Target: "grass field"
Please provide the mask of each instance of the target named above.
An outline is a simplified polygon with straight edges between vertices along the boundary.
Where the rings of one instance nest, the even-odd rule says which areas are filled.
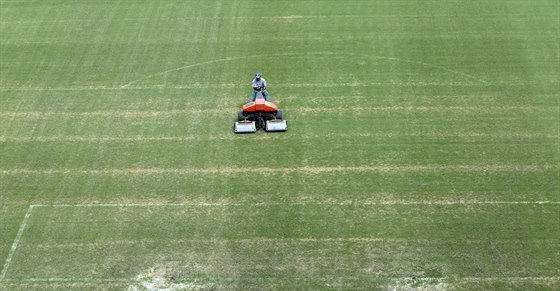
[[[0,290],[88,289],[144,290],[149,289],[408,289],[560,289],[560,2],[552,0],[380,1],[118,0],[0,0]],[[241,105],[249,99],[251,79],[258,70],[269,83],[268,90],[290,124],[288,132],[234,135],[231,129]]]

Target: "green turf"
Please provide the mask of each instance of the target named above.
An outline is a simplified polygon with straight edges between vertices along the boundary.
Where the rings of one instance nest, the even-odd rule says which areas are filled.
[[[552,0],[524,1],[345,1],[323,0],[301,1],[156,1],[0,0],[0,289],[137,289],[161,287],[200,289],[392,289],[396,288],[487,289],[560,289],[560,81],[560,4]],[[257,70],[268,80],[272,101],[280,106],[289,125],[287,133],[232,134],[236,113],[250,94],[250,81]]]

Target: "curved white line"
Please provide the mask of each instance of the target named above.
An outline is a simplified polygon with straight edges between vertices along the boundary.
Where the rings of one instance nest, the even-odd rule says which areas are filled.
[[[194,67],[210,64],[222,62],[252,58],[257,57],[265,57],[282,56],[293,55],[291,54],[273,54],[269,55],[247,56],[239,57],[235,57],[218,59],[201,62],[191,64],[175,68],[160,72],[155,73],[132,81],[126,84],[121,86],[120,88],[125,88],[139,81],[146,80],[159,75],[163,75],[171,72],[178,71]]]
[[[119,87],[122,89],[127,87],[140,81],[149,79],[153,77],[166,74],[172,72],[215,63],[232,61],[257,57],[297,56],[317,55],[322,56],[328,55],[333,56],[349,56],[369,58],[379,59],[391,61],[410,63],[430,67],[460,75],[482,83],[487,83],[486,81],[478,78],[477,77],[460,71],[449,69],[445,67],[424,62],[405,59],[394,57],[362,54],[350,53],[339,53],[317,52],[312,53],[295,53],[275,54],[251,56],[234,57],[218,59],[194,63],[160,72],[154,73],[132,81]]]

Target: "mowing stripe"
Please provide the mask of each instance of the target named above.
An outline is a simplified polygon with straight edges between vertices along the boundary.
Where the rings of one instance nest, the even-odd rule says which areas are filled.
[[[0,91],[85,91],[140,90],[167,89],[173,89],[177,90],[188,89],[204,89],[220,87],[225,88],[244,88],[248,86],[247,84],[235,84],[231,83],[215,84],[207,84],[194,83],[190,84],[167,84],[139,85],[123,87],[101,86],[87,86],[65,87],[35,87],[31,86],[11,87],[0,87]],[[398,80],[385,82],[364,82],[342,83],[275,83],[273,87],[280,88],[284,87],[295,88],[311,87],[315,88],[356,87],[383,86],[402,86],[406,87],[413,86],[480,86],[479,82],[461,82],[457,81],[449,82],[441,82],[433,81],[427,82],[413,81],[405,82]],[[542,80],[538,82],[523,81],[525,82],[513,81],[495,81],[485,83],[488,85],[525,86],[551,84],[557,84],[557,80]],[[555,95],[543,95],[546,96],[557,96]],[[530,95],[533,96],[542,96],[540,95]]]
[[[0,86],[0,91],[90,91],[135,90],[172,89],[176,90],[189,89],[206,89],[219,87],[226,88],[247,88],[247,84],[228,83],[214,84],[206,84],[195,82],[186,84],[157,84],[147,85],[147,84],[131,86],[102,86],[104,85],[90,86],[58,87],[19,86],[18,87]],[[273,87],[280,88],[286,87],[291,88],[302,88],[306,87],[319,88],[354,87],[387,86],[400,86],[404,87],[417,86],[481,86],[481,82],[455,81],[449,81],[445,82],[439,81],[411,81],[391,80],[384,82],[358,82],[336,83],[331,82],[327,83],[275,83]],[[518,87],[538,85],[555,85],[559,83],[556,79],[545,80],[536,81],[504,81],[498,80],[484,83],[484,86],[490,85],[501,86],[514,86]],[[556,96],[559,94],[536,94],[531,97],[543,96]]]
[[[232,19],[237,20],[257,20],[262,19],[267,20],[274,19],[272,20],[320,19],[324,19],[328,20],[336,18],[364,19],[395,18],[400,20],[406,18],[427,18],[431,19],[436,18],[457,18],[480,19],[491,18],[489,19],[504,18],[504,14],[488,13],[474,15],[472,14],[465,14],[461,15],[457,14],[385,14],[379,13],[373,14],[369,13],[367,14],[340,14],[318,15],[273,15],[261,16],[257,15],[245,16],[227,16],[223,15],[217,16],[192,16],[170,17],[166,18],[156,17],[145,18],[141,17],[127,17],[119,18],[119,21],[128,22],[184,22],[196,20],[205,21],[223,21]],[[23,24],[34,25],[39,25],[47,23],[76,23],[93,22],[97,23],[106,22],[114,22],[115,18],[83,18],[75,19],[54,19],[38,20],[34,19],[16,20],[6,20],[0,21],[0,24],[6,25],[15,24],[19,25]],[[536,17],[525,14],[519,14],[511,13],[507,15],[507,19],[525,20],[529,20],[533,21]],[[538,19],[544,19],[557,20],[557,15],[538,14]],[[1,0],[0,4],[11,3],[20,3],[22,0]]]
[[[128,245],[152,243],[159,244],[183,244],[187,243],[208,244],[228,244],[232,243],[239,244],[266,244],[283,243],[287,244],[292,243],[312,243],[316,242],[321,243],[328,243],[332,242],[337,243],[347,242],[360,243],[366,243],[387,241],[396,242],[406,242],[411,240],[403,239],[380,238],[370,237],[329,238],[271,238],[255,237],[257,238],[239,239],[172,239],[158,240],[154,239],[150,240],[146,239],[136,240],[115,240],[91,243],[67,243],[47,244],[43,243],[30,245],[35,249],[69,248],[89,247],[107,247],[119,245]],[[413,240],[415,242],[422,240]],[[438,240],[433,240],[434,242]]]
[[[15,239],[12,245],[9,253],[6,260],[1,273],[0,274],[0,282],[2,282],[5,277],[7,273],[11,263],[14,255],[19,244],[24,231],[27,225],[30,216],[35,205],[30,205],[21,223]]]
[[[45,283],[54,282],[83,283],[103,283],[126,282],[132,282],[137,280],[133,278],[113,278],[109,279],[97,278],[28,278],[30,279],[16,280],[11,280],[7,279],[6,282],[38,282]]]
[[[498,113],[521,112],[537,113],[546,112],[554,112],[559,111],[557,107],[538,106],[530,105],[522,106],[418,106],[350,106],[334,108],[316,107],[299,107],[291,111],[297,113],[320,113],[353,112],[395,112],[416,113],[421,112],[434,113],[453,113],[458,114],[481,113],[494,114]],[[6,118],[11,119],[16,118],[20,119],[24,118],[31,119],[68,118],[148,118],[170,117],[178,115],[201,114],[218,114],[222,115],[233,108],[228,106],[223,108],[201,109],[165,110],[153,111],[116,110],[83,112],[47,111],[31,111],[27,112],[15,111],[8,111],[0,112],[0,118]]]
[[[449,281],[472,282],[483,282],[506,281],[516,282],[519,281],[538,281],[551,282],[560,281],[560,276],[529,276],[525,277],[519,276],[506,276],[484,277],[466,277],[462,278],[450,277],[418,277],[414,279],[407,277],[389,277],[364,275],[362,276],[343,276],[342,278],[361,278],[366,277],[370,279],[385,280],[390,280],[400,282],[404,280],[412,282],[436,281],[443,282]],[[14,285],[27,285],[24,283],[77,283],[86,284],[109,283],[131,283],[138,282],[138,278],[114,278],[110,279],[96,278],[28,278],[30,279],[16,280],[7,279],[4,282]],[[319,277],[312,277],[315,279],[322,279],[326,280],[333,279],[332,277],[327,277],[323,278]],[[239,278],[220,278],[229,281],[233,281]],[[336,277],[341,279],[340,275]]]
[[[0,136],[0,142],[14,142],[18,143],[39,142],[83,142],[87,143],[136,142],[180,142],[195,141],[218,140],[235,140],[240,137],[231,133],[207,136],[209,135],[172,136],[131,136],[127,137],[119,136]],[[495,139],[500,138],[548,139],[560,139],[560,135],[549,135],[527,132],[501,132],[491,133],[473,132],[451,133],[437,133],[437,132],[417,134],[403,134],[388,132],[385,133],[357,132],[346,133],[308,134],[301,136],[297,136],[298,139],[314,139],[337,138],[375,138],[379,139],[398,138],[449,139],[465,139],[480,138],[484,139],[491,138]],[[259,140],[273,138],[268,135],[254,135],[250,138]],[[390,145],[395,145],[400,143],[386,143]],[[527,144],[537,144],[539,143],[531,142]],[[485,144],[490,143],[485,140]],[[414,142],[419,144],[419,141]]]
[[[525,277],[511,277],[507,276],[509,277],[469,277],[461,278],[458,280],[467,281],[473,281],[477,282],[484,281],[560,281],[560,276],[553,276],[535,277],[531,276]]]
[[[497,14],[487,13],[489,14],[469,15],[443,14],[340,14],[318,15],[279,15],[261,16],[257,15],[249,16],[189,16],[162,18],[158,17],[147,18],[135,17],[133,18],[129,17],[119,18],[120,21],[127,22],[134,22],[155,21],[160,22],[164,21],[173,22],[182,22],[196,20],[202,20],[206,21],[211,20],[222,21],[230,19],[242,20],[275,19],[284,20],[307,19],[325,19],[329,20],[335,18],[367,19],[372,18],[376,19],[381,18],[395,18],[399,19],[408,18],[456,18],[467,18],[471,19],[496,18],[504,17],[504,14]],[[44,20],[36,20],[32,19],[26,20],[6,20],[0,21],[0,24],[6,25],[13,24],[36,24],[38,25],[46,23],[76,23],[93,22],[97,23],[104,22],[113,22],[115,18],[97,18],[93,19],[83,18],[78,19],[66,19]],[[508,18],[522,20],[534,20],[534,17],[526,14],[508,14]],[[557,15],[553,15],[539,14],[539,19],[546,19],[557,20]],[[0,3],[19,3],[21,0],[2,0]]]
[[[133,283],[138,280],[134,278],[112,278],[108,279],[100,278],[29,278],[27,279],[18,280],[12,279],[7,279],[3,281],[6,285],[29,286],[25,283],[40,283],[44,284],[53,283],[68,283],[66,284],[59,284],[57,285],[77,287],[73,284],[83,284],[87,285],[94,284],[129,283]]]
[[[540,172],[550,170],[556,170],[560,169],[560,165],[545,164],[539,165],[525,165],[496,164],[492,165],[386,165],[372,166],[368,165],[360,166],[335,166],[313,167],[308,166],[289,168],[241,168],[233,167],[211,168],[132,168],[110,169],[27,169],[23,168],[5,169],[0,169],[0,175],[107,175],[112,176],[141,175],[159,175],[163,174],[172,175],[201,174],[238,174],[249,173],[272,174],[288,174],[292,173],[317,174],[343,172],[377,172],[384,173],[417,172],[452,171],[463,172]]]
[[[192,109],[176,110],[154,111],[132,111],[127,110],[113,111],[78,112],[47,111],[29,112],[0,112],[0,118],[16,118],[20,119],[22,118],[37,119],[60,118],[108,118],[112,117],[119,118],[141,118],[166,117],[178,115],[193,114],[208,114],[212,113],[217,114],[223,114],[225,109]]]
[[[436,243],[454,243],[458,241],[454,239],[419,239],[360,237],[321,238],[270,238],[256,237],[245,239],[166,239],[162,240],[154,239],[122,240],[97,241],[92,243],[28,243],[27,247],[35,250],[42,249],[48,249],[105,248],[115,247],[115,246],[155,244],[161,245],[164,244],[168,245],[189,244],[201,244],[205,245],[212,244],[218,245],[235,244],[240,244],[244,245],[253,244],[265,244],[269,245],[278,244],[287,244],[324,243],[357,243],[366,244],[378,242],[391,243],[420,243],[425,244]],[[512,244],[527,242],[521,239],[517,240],[496,240],[491,240],[496,243],[507,243]],[[483,239],[477,240],[469,239],[465,241],[471,244],[475,243],[482,244],[487,244],[488,240]],[[553,244],[558,241],[554,239],[538,240],[540,244]]]
[[[265,202],[248,202],[243,203],[235,202],[194,202],[172,203],[89,203],[67,204],[35,204],[31,207],[44,207],[63,208],[82,207],[86,208],[95,207],[184,207],[188,206],[201,207],[220,207],[243,206],[249,206],[253,207],[258,206],[266,207],[270,206],[293,205],[305,206],[306,205],[337,205],[341,206],[350,205],[370,205],[374,206],[408,205],[414,206],[447,205],[560,205],[560,201],[542,200],[531,201],[529,200],[507,201],[495,200],[447,200],[425,201],[403,200],[381,201],[366,200],[352,201],[347,200],[343,201],[318,201],[310,200],[308,201]]]

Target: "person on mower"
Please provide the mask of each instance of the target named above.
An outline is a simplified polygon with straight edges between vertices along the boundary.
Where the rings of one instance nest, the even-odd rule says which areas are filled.
[[[255,77],[252,81],[252,83],[253,91],[251,96],[250,99],[251,102],[255,101],[258,92],[261,91],[266,101],[270,101],[270,96],[266,89],[267,84],[265,79],[261,77],[261,73],[256,73]]]

